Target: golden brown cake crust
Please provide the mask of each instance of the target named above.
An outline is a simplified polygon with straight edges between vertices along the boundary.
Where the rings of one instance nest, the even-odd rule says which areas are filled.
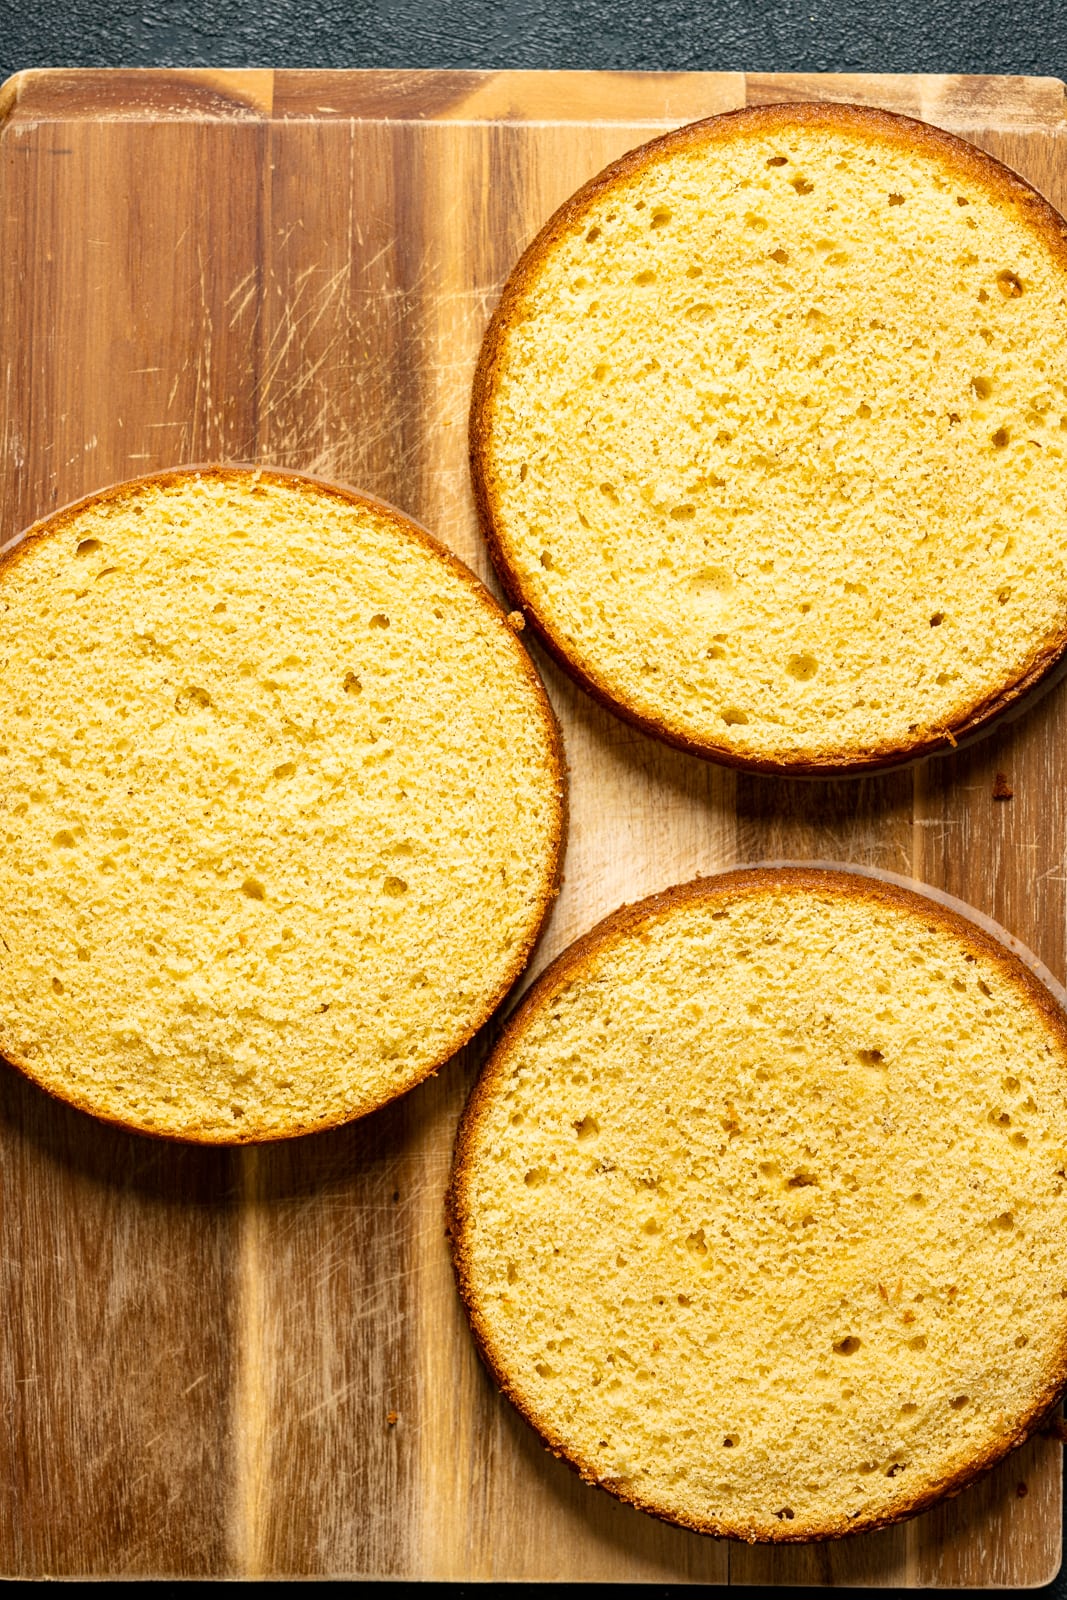
[[[754,866],[696,879],[616,910],[565,949],[532,985],[505,1024],[499,1040],[471,1092],[458,1127],[446,1205],[453,1269],[479,1354],[499,1390],[512,1402],[554,1455],[565,1460],[586,1481],[649,1514],[700,1533],[752,1543],[801,1543],[842,1538],[894,1525],[962,1492],[1038,1431],[1067,1391],[1067,1341],[1060,1347],[1044,1386],[1021,1417],[959,1471],[927,1486],[891,1514],[875,1518],[830,1520],[817,1532],[791,1532],[786,1521],[773,1530],[697,1519],[683,1512],[668,1511],[613,1480],[604,1478],[528,1405],[497,1353],[492,1330],[483,1314],[473,1282],[467,1229],[469,1218],[468,1186],[475,1136],[513,1048],[548,997],[581,976],[594,956],[685,905],[733,902],[772,890],[840,894],[916,914],[962,941],[972,954],[993,962],[1025,990],[1028,998],[1053,1030],[1067,1054],[1067,1017],[1046,987],[1019,957],[976,923],[916,891],[857,872],[798,866]]]
[[[440,1060],[431,1061],[417,1077],[354,1114],[359,1117],[376,1111],[434,1074],[486,1024],[526,967],[559,891],[568,825],[567,765],[560,727],[537,670],[506,611],[469,567],[422,526],[390,504],[345,485],[287,469],[236,464],[208,464],[173,468],[117,483],[79,498],[32,524],[15,543],[0,553],[0,602],[5,579],[36,545],[59,534],[89,506],[136,497],[145,486],[165,487],[192,479],[223,481],[238,478],[278,484],[316,498],[324,496],[373,510],[404,536],[433,553],[465,586],[512,643],[514,656],[533,694],[551,753],[551,786],[558,803],[551,838],[550,867],[541,891],[537,912],[525,938],[518,944],[493,992],[489,994],[464,1033]],[[35,1072],[33,1065],[4,1039],[4,1019],[0,1016],[0,1058],[56,1099],[105,1122],[148,1137],[192,1143],[237,1145],[268,1142],[322,1132],[353,1119],[343,1114],[312,1123],[294,1123],[276,1131],[235,1130],[222,1139],[214,1130],[184,1129],[180,1132],[139,1126],[108,1114],[77,1095],[64,1095]]]
[[[483,532],[503,588],[558,664],[595,700],[645,732],[691,754],[744,770],[801,776],[864,771],[906,763],[949,748],[982,731],[1044,682],[1067,648],[1067,622],[1036,645],[1015,677],[976,699],[947,726],[919,729],[912,739],[878,744],[862,753],[828,746],[820,751],[766,758],[708,739],[697,739],[679,725],[645,715],[621,692],[608,692],[576,646],[569,646],[539,612],[501,536],[498,491],[489,455],[491,421],[507,332],[522,315],[524,301],[542,265],[598,198],[666,155],[692,147],[710,147],[741,135],[778,132],[798,128],[843,132],[938,157],[945,166],[984,189],[993,201],[1015,210],[1022,221],[1041,234],[1067,277],[1067,222],[1036,189],[996,159],[939,128],[899,114],[851,104],[800,102],[743,108],[682,127],[629,152],[580,188],[549,220],[523,253],[507,282],[486,333],[475,372],[469,418],[469,451],[474,495]]]

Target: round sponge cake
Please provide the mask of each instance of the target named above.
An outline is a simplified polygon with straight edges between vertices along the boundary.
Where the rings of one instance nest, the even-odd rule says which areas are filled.
[[[684,128],[631,153],[586,186],[550,220],[513,272],[483,343],[470,417],[473,476],[480,512],[504,586],[560,661],[596,696],[647,731],[707,757],[749,768],[804,773],[892,764],[953,743],[1014,702],[1046,673],[1067,640],[1067,548],[1061,535],[1067,480],[1067,226],[1042,198],[995,160],[935,128],[870,109],[814,104],[747,109]]]
[[[696,882],[620,911],[570,948],[539,980],[511,1022],[473,1092],[459,1130],[450,1201],[455,1266],[478,1343],[496,1380],[552,1447],[592,1481],[649,1512],[700,1531],[752,1541],[815,1540],[884,1526],[958,1490],[1035,1429],[1067,1379],[1067,1021],[1049,991],[1008,947],[953,911],[907,889],[862,876],[814,869],[761,868]]]
[[[271,1139],[338,1124],[383,1104],[440,1066],[484,1022],[523,967],[555,890],[565,811],[559,731],[535,671],[499,606],[466,568],[394,509],[297,474],[225,468],[175,471],[105,490],[39,523],[0,563],[0,1054],[50,1091],[86,1111],[146,1132],[214,1143]]]

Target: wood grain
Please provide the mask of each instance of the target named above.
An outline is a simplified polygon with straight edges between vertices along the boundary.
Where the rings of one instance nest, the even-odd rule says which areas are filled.
[[[0,1573],[13,1576],[368,1577],[977,1587],[1048,1582],[1060,1562],[1061,1449],[1038,1439],[965,1496],[898,1530],[803,1550],[751,1550],[680,1533],[589,1489],[538,1444],[479,1367],[451,1280],[441,1204],[457,1115],[496,1024],[436,1078],[375,1118],[318,1139],[232,1154],[161,1147],[99,1127],[0,1073],[0,1269],[8,1314],[0,1334],[0,1391],[10,1424],[0,1448]],[[399,504],[489,577],[466,477],[465,422],[471,372],[488,315],[512,262],[538,225],[575,187],[619,154],[665,127],[747,103],[823,96],[889,106],[952,128],[1008,161],[1065,208],[1063,86],[1053,80],[684,74],[120,71],[27,73],[0,89],[0,543],[51,507],[106,481],[192,459],[260,460],[336,476]],[[854,782],[779,782],[735,775],[660,747],[599,709],[542,660],[572,763],[572,831],[563,890],[532,971],[614,905],[698,873],[757,858],[837,858],[914,873],[994,914],[1064,976],[1067,813],[1067,689],[1062,687],[983,743],[922,768]],[[995,773],[1006,773],[1015,798],[992,800]]]

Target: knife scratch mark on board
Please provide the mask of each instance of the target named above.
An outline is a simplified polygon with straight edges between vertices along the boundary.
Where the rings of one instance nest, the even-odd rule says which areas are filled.
[[[359,1388],[362,1378],[356,1378],[351,1380],[306,1410],[299,1414],[298,1421],[305,1421],[319,1414],[326,1409],[336,1407],[354,1391]]]

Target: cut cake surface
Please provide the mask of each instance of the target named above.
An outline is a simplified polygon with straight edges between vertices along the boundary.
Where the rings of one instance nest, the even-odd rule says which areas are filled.
[[[754,769],[803,773],[886,765],[945,747],[988,722],[1045,676],[1067,639],[1067,561],[1062,531],[1067,482],[1067,233],[1060,215],[1010,170],[957,138],[909,119],[852,106],[808,104],[751,108],[681,129],[628,154],[581,190],[544,227],[511,276],[482,346],[471,410],[472,475],[483,523],[504,585],[554,654],[591,693],[646,730],[703,756]]]
[[[0,564],[0,1052],[45,1088],[83,1109],[143,1131],[216,1143],[280,1137],[337,1124],[380,1106],[442,1064],[486,1019],[524,965],[554,893],[565,817],[559,732],[536,672],[497,603],[467,569],[401,514],[360,495],[292,474],[235,469],[181,470],[109,489],[43,521]]]

